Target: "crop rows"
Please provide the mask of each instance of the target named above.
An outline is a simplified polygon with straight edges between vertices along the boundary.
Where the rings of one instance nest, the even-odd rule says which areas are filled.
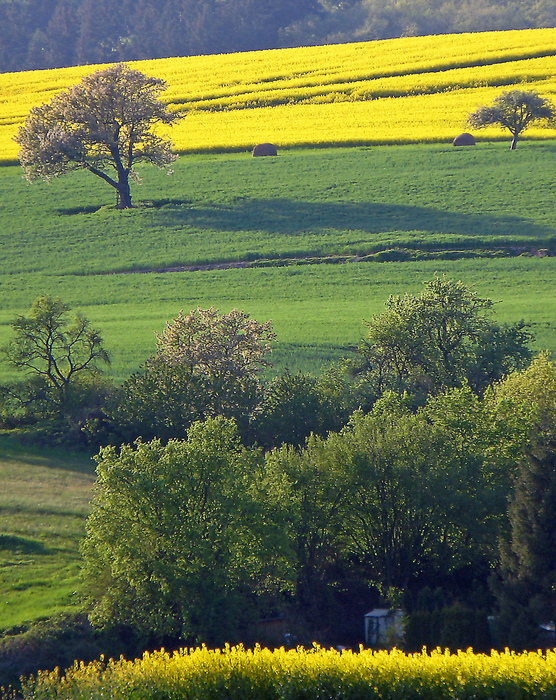
[[[293,102],[333,92],[350,95],[361,89],[362,82],[409,76],[409,91],[419,84],[421,75],[492,64],[504,65],[556,54],[556,31],[552,29],[410,38],[372,42],[244,53],[225,56],[213,56],[145,62],[141,64],[146,71],[157,70],[169,83],[168,99],[174,103],[188,102],[195,108],[208,106],[207,101],[215,108],[222,104],[240,103],[251,95],[272,103],[274,93],[283,93],[282,97],[289,95]],[[554,59],[545,67],[546,75],[554,74]],[[528,69],[520,65],[514,73],[520,74]]]
[[[174,110],[184,110],[188,116],[170,132],[176,146],[180,152],[247,149],[259,141],[272,141],[281,147],[446,141],[465,128],[466,115],[510,86],[523,84],[550,97],[556,93],[556,28],[395,39],[382,41],[276,50],[226,55],[165,59],[137,62],[137,68],[166,80],[169,87],[163,97]],[[13,162],[17,157],[17,146],[12,140],[19,125],[33,106],[50,100],[55,93],[79,81],[92,67],[81,67],[0,75],[0,160]],[[531,137],[554,137],[555,130],[530,129]],[[485,133],[490,138],[501,138],[502,132],[493,128]]]
[[[247,651],[239,647],[228,647],[223,651],[200,648],[180,651],[171,655],[164,652],[145,653],[142,659],[128,662],[124,660],[75,665],[61,679],[57,672],[40,674],[24,687],[24,698],[31,700],[63,700],[109,698],[116,700],[149,700],[153,698],[178,698],[182,700],[208,700],[214,698],[253,700],[281,700],[329,698],[353,698],[359,700],[423,698],[449,699],[466,697],[480,700],[488,698],[554,698],[556,694],[556,652],[475,654],[469,651],[450,654],[439,651],[410,655],[394,650],[390,652],[337,652],[316,647],[310,650],[259,649]]]

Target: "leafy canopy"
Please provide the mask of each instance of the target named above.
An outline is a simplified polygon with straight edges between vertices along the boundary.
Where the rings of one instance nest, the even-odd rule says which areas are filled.
[[[384,313],[375,316],[367,323],[368,329],[367,335],[359,350],[360,357],[354,369],[373,384],[377,396],[390,389],[409,392],[418,395],[433,395],[469,381],[474,390],[481,392],[490,384],[509,372],[523,367],[531,356],[527,346],[531,336],[522,322],[508,327],[498,326],[487,317],[494,301],[481,297],[464,283],[444,277],[436,276],[425,284],[425,288],[420,295],[409,294],[389,296]]]
[[[556,579],[556,366],[544,352],[523,371],[514,373],[493,388],[488,397],[493,414],[498,422],[505,427],[506,433],[500,444],[504,449],[504,441],[515,449],[509,451],[513,486],[508,501],[509,532],[500,541],[500,558],[499,577],[491,579],[499,607],[499,625],[503,642],[515,648],[537,648],[542,641],[539,637],[540,626],[556,618],[556,599],[554,583]]]
[[[504,92],[494,100],[492,105],[482,106],[468,116],[468,122],[473,128],[478,129],[493,125],[498,125],[508,129],[513,136],[511,150],[515,149],[519,135],[532,123],[539,122],[552,122],[556,116],[556,108],[550,100],[542,97],[535,91],[512,90]]]
[[[148,76],[123,64],[118,64],[95,72],[70,89],[55,96],[49,103],[33,108],[15,138],[20,147],[19,158],[27,179],[31,181],[38,179],[49,180],[75,169],[86,169],[99,177],[117,190],[119,208],[132,206],[128,180],[138,162],[147,162],[162,168],[168,167],[177,157],[172,151],[170,141],[154,133],[152,128],[158,124],[171,124],[179,118],[179,114],[171,113],[158,97],[167,86],[163,80]]]
[[[257,483],[262,477],[259,451],[242,448],[233,421],[219,417],[191,425],[186,440],[172,440],[164,447],[158,440],[102,449],[98,458],[98,481],[82,549],[90,593],[94,601],[91,618],[97,625],[108,626],[118,623],[131,625],[157,638],[172,633],[186,639],[221,644],[228,641],[243,618],[242,609],[253,588],[263,592],[279,566],[280,555],[273,527],[264,513],[265,489],[259,503]]]
[[[127,433],[134,438],[138,434],[166,439],[170,437],[183,437],[188,427],[193,421],[219,415],[241,420],[253,410],[259,400],[262,389],[258,373],[270,363],[267,358],[274,336],[270,320],[262,324],[236,308],[224,315],[212,306],[208,309],[196,308],[186,315],[182,312],[166,326],[165,330],[157,337],[157,351],[140,371],[131,376],[124,384],[124,400],[118,409],[117,421],[127,426]]]

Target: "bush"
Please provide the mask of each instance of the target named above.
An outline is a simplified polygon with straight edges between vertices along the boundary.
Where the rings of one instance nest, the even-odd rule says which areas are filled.
[[[100,632],[92,628],[85,614],[63,614],[36,623],[26,629],[18,628],[6,631],[0,639],[0,687],[20,689],[20,677],[35,674],[40,670],[51,671],[57,667],[64,668],[68,667],[76,660],[89,662],[104,654],[117,657],[122,654],[133,656],[141,653],[148,645],[148,640],[139,637],[129,629],[122,627]]]
[[[455,651],[470,648],[482,652],[488,652],[492,646],[487,615],[484,611],[467,608],[456,602],[451,606],[433,610],[417,610],[409,616],[406,632],[406,647],[408,651],[415,652],[425,647],[430,650],[438,647]]]

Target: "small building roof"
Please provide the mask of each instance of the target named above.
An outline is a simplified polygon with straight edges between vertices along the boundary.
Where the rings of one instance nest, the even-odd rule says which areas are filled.
[[[379,608],[375,608],[363,616],[366,617],[385,617],[389,615],[393,612],[391,609]]]

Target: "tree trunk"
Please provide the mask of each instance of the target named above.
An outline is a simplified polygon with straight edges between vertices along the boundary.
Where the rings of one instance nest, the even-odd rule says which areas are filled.
[[[126,172],[120,172],[119,177],[117,190],[117,196],[116,207],[119,209],[125,209],[132,208],[132,202],[129,181],[129,174]]]
[[[515,150],[517,145],[517,141],[518,139],[519,133],[514,133],[510,148],[510,150]]]

